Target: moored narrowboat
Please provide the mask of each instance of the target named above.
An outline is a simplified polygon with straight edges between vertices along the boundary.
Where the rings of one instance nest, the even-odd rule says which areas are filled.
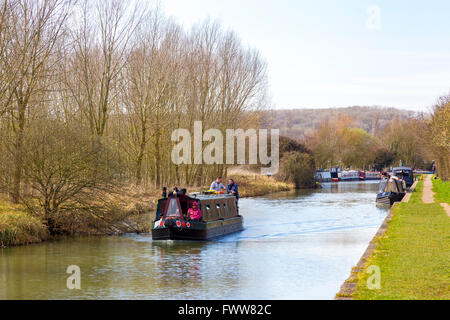
[[[381,175],[379,172],[367,171],[359,171],[359,177],[361,181],[374,180],[379,180],[381,179]]]
[[[414,184],[414,174],[412,168],[406,167],[396,167],[398,168],[394,168],[392,174],[400,179],[405,181],[406,187],[409,188]]]
[[[365,172],[365,180],[379,180],[381,179],[381,175],[380,172]]]
[[[169,195],[159,200],[155,219],[152,229],[152,236],[153,240],[184,240],[203,241],[210,240],[244,230],[243,229],[243,217],[239,214],[237,206],[236,197],[227,194],[219,195],[200,195],[198,194],[188,195],[182,192]],[[201,212],[201,220],[191,220],[188,215],[188,210],[196,202]]]
[[[406,187],[403,181],[398,179],[397,177],[391,177],[390,179],[386,179],[381,181],[379,191],[377,195],[376,202],[380,204],[384,204],[392,206],[396,202],[401,202],[406,194]]]
[[[350,171],[342,171],[340,175],[340,181],[355,181],[360,180],[360,175],[358,171],[352,170],[348,170]]]
[[[339,179],[340,172],[340,168],[338,167],[333,167],[333,169],[332,167],[330,171],[331,175],[331,178],[332,182],[339,182],[340,178]]]
[[[365,181],[366,179],[366,172],[364,171],[359,171],[359,178],[361,181]]]

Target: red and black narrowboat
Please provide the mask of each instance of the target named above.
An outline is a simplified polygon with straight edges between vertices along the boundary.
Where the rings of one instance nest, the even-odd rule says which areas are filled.
[[[365,181],[366,179],[366,172],[364,171],[359,171],[359,178],[361,181]]]
[[[152,229],[152,236],[153,240],[182,240],[205,241],[210,240],[244,230],[243,229],[243,217],[239,215],[235,196],[227,195],[198,195],[200,194],[187,195],[185,191],[172,194],[159,200],[157,208],[156,217]],[[188,210],[194,203],[196,202],[202,214],[200,221],[193,221],[186,218]]]

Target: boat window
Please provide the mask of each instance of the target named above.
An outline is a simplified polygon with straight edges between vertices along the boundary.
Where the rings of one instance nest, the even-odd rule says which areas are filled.
[[[216,208],[219,209],[220,209],[220,204],[216,204]]]
[[[173,198],[172,198],[169,203],[169,206],[167,212],[167,217],[179,217],[181,216],[180,211],[178,204],[178,203],[177,199]]]
[[[210,205],[206,205],[206,209],[209,210],[211,209]]]
[[[224,202],[223,207],[226,208],[226,203],[225,204]]]

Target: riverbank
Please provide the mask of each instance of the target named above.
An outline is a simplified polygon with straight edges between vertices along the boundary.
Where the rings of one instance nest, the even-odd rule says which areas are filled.
[[[241,198],[253,197],[262,196],[275,193],[288,191],[295,190],[295,185],[278,181],[273,178],[265,176],[254,174],[255,175],[249,174],[245,175],[241,174],[233,175],[233,179],[238,183],[239,187],[239,193]]]
[[[393,207],[382,231],[370,246],[368,250],[373,249],[367,257],[363,257],[363,265],[359,264],[354,271],[353,276],[349,278],[338,295],[337,299],[374,300],[409,300],[450,299],[450,277],[448,273],[450,257],[448,246],[448,239],[450,235],[450,220],[442,206],[434,201],[428,204],[423,202],[423,198],[429,198],[431,189],[424,189],[424,181],[420,181],[409,202],[397,204]],[[370,266],[378,266],[381,273],[381,289],[370,290],[367,284],[373,273],[367,273]],[[436,199],[448,199],[448,182],[435,181],[433,186],[436,193]],[[431,175],[425,180],[430,182]]]
[[[144,190],[134,187],[123,188],[123,193],[112,196],[108,199],[103,199],[103,203],[107,203],[109,207],[103,208],[98,204],[99,212],[91,212],[82,218],[69,212],[61,213],[58,218],[63,234],[79,236],[86,236],[117,235],[129,233],[150,233],[152,214],[161,191],[156,189]],[[5,247],[25,245],[42,242],[51,239],[47,227],[39,215],[32,215],[24,205],[15,205],[9,202],[8,198],[5,196],[0,198],[0,247]],[[293,190],[294,186],[287,183],[279,182],[272,178],[254,174],[237,174],[232,177],[239,183],[240,198],[261,196],[273,193]],[[188,192],[202,191],[198,188],[188,188]]]
[[[26,212],[26,207],[19,205],[13,205],[3,199],[0,199],[0,247],[15,246],[42,242],[48,239],[49,235],[48,230],[41,220],[32,216]]]

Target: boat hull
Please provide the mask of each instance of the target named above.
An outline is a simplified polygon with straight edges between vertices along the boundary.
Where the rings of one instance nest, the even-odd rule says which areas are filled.
[[[238,232],[243,230],[243,216],[239,216],[234,218],[214,221],[210,222],[194,222],[190,228],[184,227],[179,227],[174,224],[167,227],[166,226],[160,227],[156,227],[152,229],[152,236],[153,240],[178,240],[201,241],[206,241],[211,240],[231,234]]]
[[[383,204],[392,206],[395,202],[401,202],[405,196],[407,194],[403,193],[391,193],[389,194],[381,194],[377,195],[377,197],[376,202],[379,204]]]

